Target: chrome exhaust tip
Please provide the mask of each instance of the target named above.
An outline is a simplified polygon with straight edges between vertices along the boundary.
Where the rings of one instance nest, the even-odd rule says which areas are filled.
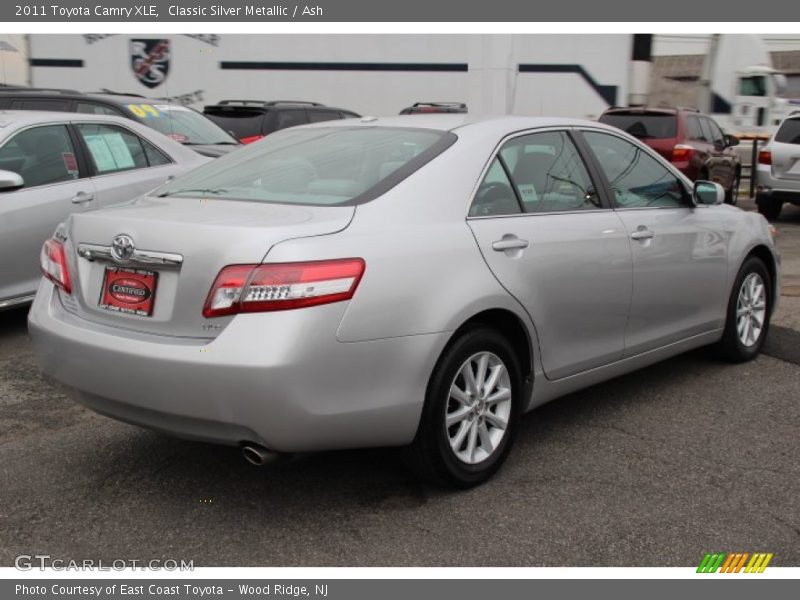
[[[278,462],[282,456],[278,453],[270,450],[262,446],[254,444],[246,444],[242,446],[242,456],[251,464],[258,466],[262,466],[273,463]]]

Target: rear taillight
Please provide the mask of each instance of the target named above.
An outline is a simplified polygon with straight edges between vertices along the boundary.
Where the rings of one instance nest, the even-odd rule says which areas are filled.
[[[691,146],[680,144],[678,144],[673,147],[671,158],[671,162],[686,162],[690,161],[694,152],[694,148]]]
[[[46,241],[43,246],[40,257],[40,264],[43,275],[67,293],[71,295],[71,283],[66,256],[66,251],[63,243],[55,239],[50,238]]]
[[[767,150],[760,150],[758,156],[758,163],[764,165],[771,165],[772,156],[771,151]]]
[[[239,139],[239,141],[243,144],[249,144],[257,141],[263,138],[265,136],[261,135],[254,135],[250,136],[247,136]]]
[[[203,310],[203,315],[208,318],[247,312],[260,312],[282,310],[314,306],[351,299],[365,270],[365,263],[361,257],[323,261],[250,265],[234,265],[223,268],[214,281]]]

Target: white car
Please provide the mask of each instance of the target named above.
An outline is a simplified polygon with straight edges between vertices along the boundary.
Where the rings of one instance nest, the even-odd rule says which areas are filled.
[[[27,303],[32,300],[40,279],[39,255],[43,242],[51,236],[56,226],[71,214],[127,201],[160,185],[175,176],[211,160],[146,126],[125,118],[90,114],[73,114],[61,112],[0,111],[0,310]]]
[[[757,171],[757,191],[756,202],[759,212],[771,221],[779,217],[784,201],[800,206],[800,113],[794,113],[783,121],[775,135],[759,153]]]

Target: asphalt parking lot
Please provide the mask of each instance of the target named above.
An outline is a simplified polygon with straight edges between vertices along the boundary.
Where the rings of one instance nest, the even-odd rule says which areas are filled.
[[[64,559],[191,559],[199,566],[693,566],[709,551],[774,552],[773,565],[800,567],[800,209],[787,207],[779,224],[786,291],[764,354],[751,363],[735,366],[718,362],[704,349],[571,395],[526,416],[517,444],[504,469],[487,485],[464,492],[446,491],[418,483],[398,465],[391,450],[325,453],[274,468],[260,469],[245,463],[237,450],[175,440],[100,417],[76,405],[44,384],[37,371],[26,334],[25,311],[0,313],[0,565],[11,566],[17,554],[45,554]]]

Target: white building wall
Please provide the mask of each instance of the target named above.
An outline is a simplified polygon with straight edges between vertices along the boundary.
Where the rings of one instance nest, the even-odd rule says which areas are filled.
[[[33,85],[45,87],[64,87],[93,92],[102,88],[157,97],[181,97],[196,109],[224,98],[255,99],[295,99],[316,101],[374,115],[395,114],[415,101],[466,101],[472,113],[542,114],[585,117],[598,115],[608,105],[584,76],[569,72],[518,72],[518,64],[540,65],[579,66],[598,85],[616,86],[616,101],[621,104],[626,98],[631,35],[356,35],[336,34],[314,35],[217,35],[214,44],[184,35],[115,35],[98,39],[92,36],[35,34],[31,36],[31,56],[37,61],[54,59],[83,61],[83,67],[33,66]],[[163,84],[151,89],[137,80],[131,68],[130,40],[138,38],[170,38],[171,50],[169,72]],[[231,61],[323,63],[418,64],[442,63],[457,71],[334,70],[242,70],[220,69],[220,63]]]

